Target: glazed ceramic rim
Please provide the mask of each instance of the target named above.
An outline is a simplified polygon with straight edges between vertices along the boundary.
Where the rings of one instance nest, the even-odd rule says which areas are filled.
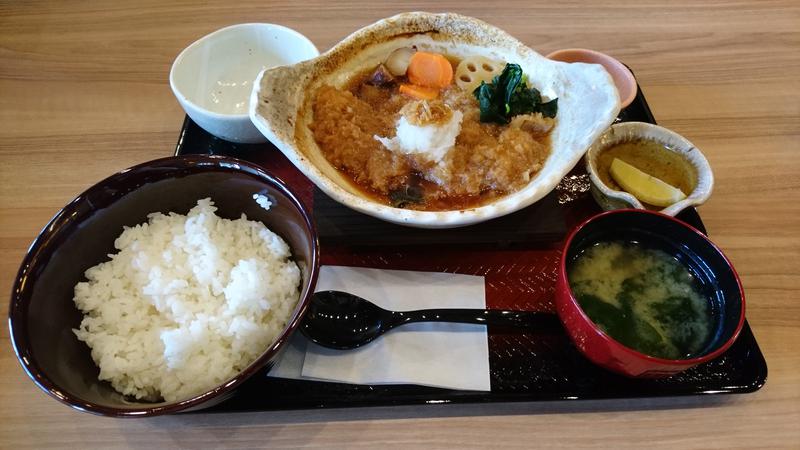
[[[308,37],[293,29],[282,25],[270,23],[249,22],[231,25],[222,28],[205,35],[196,40],[183,49],[174,60],[169,73],[169,83],[174,95],[193,107],[214,119],[246,119],[250,121],[249,111],[233,114],[216,112],[201,106],[192,98],[183,93],[177,86],[174,78],[176,69],[183,61],[187,54],[196,47],[200,46],[203,42],[211,40],[219,35],[227,33],[235,29],[244,28],[261,28],[276,29],[291,35],[299,41],[310,46],[319,56],[319,51],[316,46]],[[250,95],[249,93],[244,100],[249,101]]]
[[[607,61],[620,69],[626,83],[631,88],[631,94],[624,98],[620,97],[620,107],[624,108],[631,104],[635,99],[638,93],[638,84],[636,79],[631,70],[623,63],[617,59],[607,54],[595,50],[583,48],[567,48],[552,51],[545,57],[558,61],[567,62],[554,58],[563,53],[568,53],[587,54]],[[587,61],[572,61],[569,63],[603,64]],[[612,74],[612,79],[614,78]]]
[[[654,211],[638,209],[619,209],[600,213],[585,220],[571,231],[562,248],[562,255],[559,265],[559,276],[563,278],[569,294],[568,298],[571,305],[575,307],[583,320],[592,325],[592,330],[609,346],[624,352],[638,360],[657,365],[683,366],[687,368],[715,359],[730,348],[739,336],[745,321],[745,297],[740,278],[731,262],[718,246],[711,241],[707,236],[693,226],[674,217]],[[726,265],[731,271],[737,286],[741,305],[741,310],[735,330],[729,339],[710,352],[699,356],[687,359],[670,359],[657,357],[646,354],[626,346],[604,332],[599,327],[584,311],[578,302],[569,282],[567,271],[567,254],[572,245],[573,240],[578,233],[592,224],[608,216],[619,214],[648,214],[675,223],[694,233],[724,260]]]
[[[702,151],[685,137],[667,128],[647,122],[622,122],[611,126],[589,147],[585,157],[585,166],[594,187],[601,191],[604,196],[617,201],[627,203],[628,207],[619,209],[632,209],[649,210],[634,196],[627,192],[612,189],[601,180],[596,169],[596,161],[600,153],[621,142],[625,139],[636,139],[653,140],[667,147],[669,151],[677,153],[697,170],[697,182],[694,190],[683,199],[657,211],[665,215],[674,216],[689,207],[701,205],[709,199],[713,190],[714,180],[713,172],[708,161]],[[616,133],[630,133],[630,137],[613,138]],[[669,141],[677,143],[678,150],[669,149],[670,145]]]
[[[266,366],[274,355],[287,345],[290,337],[295,332],[306,312],[318,277],[320,261],[318,235],[312,219],[304,205],[284,181],[254,164],[232,157],[213,155],[185,155],[166,157],[139,164],[118,172],[93,185],[71,201],[58,212],[41,231],[30,246],[21,264],[13,284],[9,312],[8,324],[11,343],[18,361],[28,376],[40,389],[60,402],[77,410],[104,416],[121,417],[143,417],[174,413],[203,404],[213,398],[233,392],[237,387]],[[276,339],[249,365],[233,377],[209,390],[178,402],[163,402],[149,406],[145,403],[135,408],[119,408],[100,405],[80,398],[65,391],[54,383],[41,369],[35,361],[27,332],[27,317],[30,295],[26,295],[32,288],[25,286],[32,264],[47,247],[51,238],[64,227],[72,223],[72,213],[76,212],[85,197],[102,190],[109,183],[125,177],[128,173],[160,166],[210,167],[215,171],[226,171],[243,172],[256,177],[285,195],[303,218],[303,225],[309,233],[312,250],[307,295],[298,299],[293,320],[286,325]]]

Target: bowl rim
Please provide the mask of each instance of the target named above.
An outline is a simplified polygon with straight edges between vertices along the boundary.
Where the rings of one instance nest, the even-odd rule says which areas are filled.
[[[562,255],[559,265],[559,276],[564,279],[570,305],[574,306],[583,321],[591,324],[592,330],[608,345],[641,361],[660,366],[682,366],[686,368],[715,359],[730,348],[738,337],[743,327],[745,319],[745,297],[743,287],[739,276],[732,263],[719,247],[715,244],[701,231],[689,224],[672,216],[655,211],[630,208],[602,212],[585,220],[571,230],[562,248]],[[731,271],[737,286],[741,305],[741,310],[736,327],[730,338],[710,352],[696,357],[684,359],[671,359],[652,356],[636,350],[621,343],[603,331],[584,311],[578,302],[570,286],[567,270],[567,254],[576,235],[588,226],[608,216],[618,214],[645,214],[650,215],[673,222],[695,234],[721,256]]]
[[[249,111],[233,114],[216,112],[201,106],[195,101],[178,88],[175,79],[175,74],[176,70],[188,54],[203,43],[219,37],[221,35],[239,29],[254,28],[277,29],[290,35],[298,41],[310,46],[316,55],[312,59],[320,54],[319,50],[313,42],[306,36],[296,30],[280,24],[256,22],[241,23],[229,25],[211,32],[197,39],[181,50],[174,60],[170,68],[169,77],[169,82],[171,89],[178,100],[186,103],[196,110],[214,119],[227,120],[235,120],[246,119],[250,121]],[[244,100],[249,101],[249,93]]]
[[[692,158],[682,157],[697,170],[698,182],[694,190],[683,199],[657,211],[665,215],[674,216],[689,207],[701,205],[709,199],[713,191],[714,179],[713,171],[707,159],[700,149],[685,137],[677,132],[656,124],[645,122],[632,121],[614,124],[604,131],[587,150],[585,158],[585,168],[590,177],[592,185],[596,188],[606,197],[626,203],[631,206],[622,209],[636,209],[647,210],[637,198],[628,192],[613,189],[604,183],[600,178],[595,167],[598,155],[621,140],[615,140],[612,144],[605,143],[601,144],[608,136],[612,136],[617,133],[630,132],[640,139],[653,140],[669,148],[665,142],[665,138],[673,140],[680,144],[680,148],[685,150],[676,153],[692,154]]]
[[[121,417],[146,417],[178,412],[200,405],[212,398],[231,393],[240,385],[267,365],[273,355],[288,344],[289,339],[299,326],[305,314],[318,277],[320,262],[318,234],[310,213],[304,204],[282,179],[269,173],[264,169],[250,162],[227,156],[194,154],[165,157],[138,164],[113,174],[96,183],[77,196],[56,213],[42,229],[28,248],[13,283],[9,308],[8,325],[11,344],[18,361],[29,378],[43,391],[60,402],[76,410],[104,416]],[[309,272],[308,290],[305,297],[300,297],[296,306],[297,313],[265,351],[239,373],[213,388],[178,402],[164,402],[133,408],[118,408],[96,404],[69,393],[53,382],[41,369],[33,357],[26,324],[31,288],[24,287],[31,270],[31,263],[47,248],[50,238],[63,227],[72,223],[72,213],[76,212],[85,197],[101,190],[109,183],[125,177],[129,173],[149,168],[176,165],[186,168],[211,167],[215,170],[243,172],[256,177],[280,191],[302,215],[304,226],[309,233],[312,248]]]

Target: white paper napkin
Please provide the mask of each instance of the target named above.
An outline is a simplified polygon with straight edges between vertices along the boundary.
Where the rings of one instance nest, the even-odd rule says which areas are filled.
[[[416,384],[466,390],[490,390],[487,332],[484,325],[453,324],[432,322],[405,325],[391,331],[364,347],[347,351],[327,349],[311,343],[299,332],[295,334],[281,359],[269,373],[272,377],[311,379],[363,384]],[[405,310],[436,308],[485,308],[484,277],[440,273],[386,270],[332,266],[322,266],[316,290],[341,290],[363,297],[386,309]]]

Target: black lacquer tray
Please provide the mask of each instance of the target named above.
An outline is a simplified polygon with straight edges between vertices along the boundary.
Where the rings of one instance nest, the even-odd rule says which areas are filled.
[[[478,225],[452,230],[421,230],[392,225],[352,211],[338,204],[319,191],[270,144],[238,145],[211,136],[186,117],[180,135],[175,154],[220,154],[245,159],[261,165],[287,182],[313,211],[320,237],[322,263],[377,268],[448,272],[485,276],[487,307],[493,308],[553,311],[552,297],[561,242],[571,226],[600,211],[587,192],[588,179],[581,163],[567,176],[553,193],[522,211]],[[207,411],[233,411],[420,404],[649,397],[754,392],[766,382],[767,365],[749,326],[747,322],[736,343],[719,358],[672,377],[658,380],[629,379],[598,368],[583,357],[560,328],[522,332],[489,327],[489,343],[491,392],[462,391],[411,385],[359,385],[271,378],[265,373],[256,374],[231,398]],[[640,89],[634,102],[621,112],[618,121],[656,122]],[[687,209],[677,217],[705,232],[704,226],[695,209]]]

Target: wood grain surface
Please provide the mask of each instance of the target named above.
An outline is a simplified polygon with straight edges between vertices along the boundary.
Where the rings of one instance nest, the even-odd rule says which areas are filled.
[[[0,334],[0,448],[216,447],[409,448],[595,447],[600,448],[800,448],[800,210],[800,4],[796,1],[620,1],[388,2],[250,1],[52,2],[2,0],[0,4],[0,290],[4,309],[20,261],[39,230],[61,207],[91,184],[125,167],[172,153],[184,114],[169,89],[168,74],[173,58],[192,41],[220,27],[241,22],[276,22],[303,32],[323,51],[359,27],[403,10],[453,11],[475,16],[503,28],[543,54],[559,48],[586,47],[612,54],[633,68],[659,123],[688,137],[706,154],[716,174],[714,196],[699,210],[711,236],[729,255],[741,275],[747,295],[747,316],[770,367],[766,387],[747,395],[635,400],[376,408],[259,413],[187,415],[139,420],[112,420],[74,411],[46,396],[25,376],[11,348],[6,324]]]

